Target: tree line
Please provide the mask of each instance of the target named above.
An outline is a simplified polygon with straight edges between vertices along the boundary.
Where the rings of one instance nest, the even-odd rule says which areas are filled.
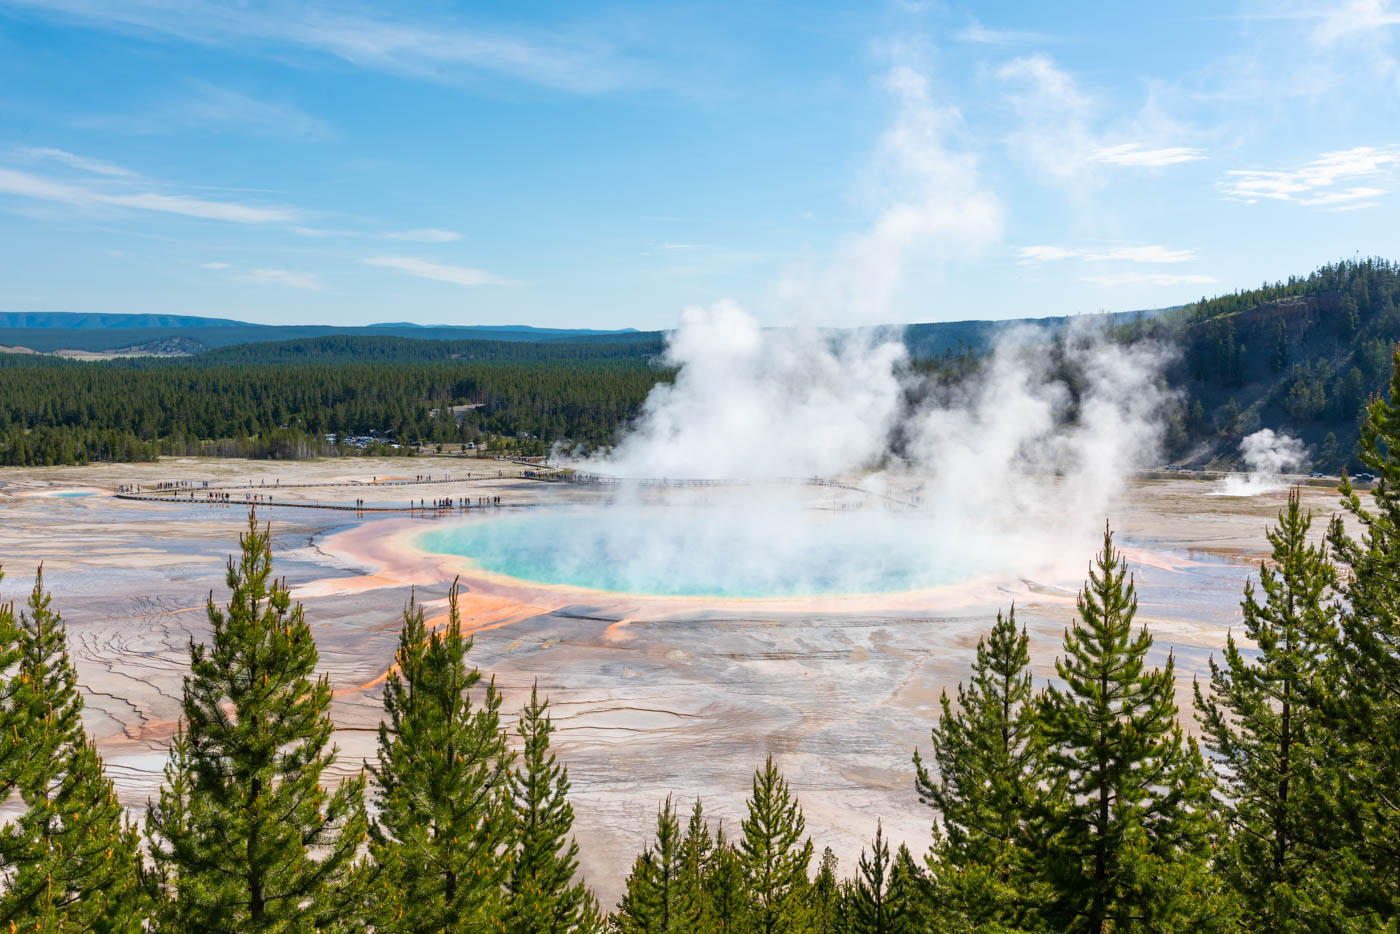
[[[543,361],[575,362],[624,359],[641,360],[661,355],[665,345],[660,333],[638,333],[629,336],[607,335],[589,339],[512,341],[470,339],[438,340],[368,335],[332,335],[284,341],[249,342],[204,351],[194,362],[200,365],[276,365],[316,363],[419,363],[457,360],[484,362],[535,363]],[[160,366],[149,358],[133,358],[125,365],[136,367]]]
[[[29,356],[0,355],[0,464],[23,466],[152,459],[162,453],[183,453],[207,444],[245,456],[289,457],[299,450],[328,454],[326,436],[373,435],[403,443],[463,444],[491,437],[532,440],[545,448],[557,440],[592,445],[610,442],[657,382],[671,376],[639,356],[563,357],[524,362],[467,361],[348,363],[332,352],[329,362],[282,362],[253,365],[240,362],[115,364],[71,363]],[[453,413],[451,406],[477,406]],[[544,344],[555,353],[564,345]]]
[[[360,776],[328,782],[339,753],[332,743],[331,690],[302,611],[273,573],[269,531],[252,517],[227,573],[228,602],[209,601],[210,641],[190,644],[181,715],[158,795],[139,830],[124,813],[81,721],[82,703],[62,621],[45,590],[41,567],[25,609],[0,608],[0,792],[23,808],[0,832],[0,922],[13,931],[439,931],[854,934],[874,932],[1381,932],[1400,922],[1400,510],[1400,359],[1389,397],[1372,403],[1358,456],[1380,479],[1366,501],[1343,478],[1341,505],[1360,533],[1333,519],[1320,546],[1295,491],[1268,534],[1273,554],[1241,601],[1244,645],[1232,636],[1194,696],[1201,741],[1186,734],[1175,698],[1174,660],[1149,668],[1150,633],[1137,623],[1133,578],[1108,529],[1065,633],[1053,683],[1035,690],[1027,634],[1009,610],[979,641],[969,680],[943,701],[926,756],[914,755],[909,794],[928,807],[932,838],[923,854],[889,843],[880,826],[846,878],[829,850],[817,857],[796,793],[771,758],[755,773],[745,816],[729,835],[696,800],[687,813],[668,797],[630,870],[621,902],[606,913],[579,874],[568,773],[551,750],[549,703],[534,690],[512,732],[502,723],[502,694],[471,665],[453,586],[446,626],[430,630],[421,605],[410,599],[384,695],[376,761]]]

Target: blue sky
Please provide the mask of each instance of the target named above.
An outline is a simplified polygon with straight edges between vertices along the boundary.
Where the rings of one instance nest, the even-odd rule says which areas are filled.
[[[273,323],[363,324],[378,321],[597,327],[671,327],[684,307],[732,298],[767,322],[859,323],[1034,316],[1162,306],[1279,278],[1354,254],[1400,256],[1400,3],[1377,0],[1330,4],[937,3],[333,4],[312,0],[0,0],[0,310],[189,313]]]

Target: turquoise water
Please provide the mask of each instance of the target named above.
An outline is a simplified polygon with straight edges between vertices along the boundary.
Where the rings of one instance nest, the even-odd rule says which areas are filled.
[[[946,560],[935,563],[925,540],[934,530],[914,516],[859,512],[845,513],[637,509],[553,510],[452,520],[420,535],[416,543],[425,551],[467,557],[480,569],[530,581],[628,593],[675,596],[762,597],[836,595],[902,591],[935,586],[965,576],[966,569]]]
[[[89,497],[95,495],[95,493],[90,491],[84,492],[66,492],[54,494],[56,498],[76,498]]]

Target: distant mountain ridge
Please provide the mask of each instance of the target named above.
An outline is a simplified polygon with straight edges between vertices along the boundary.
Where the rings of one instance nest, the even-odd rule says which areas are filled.
[[[116,323],[14,325],[6,322],[24,318],[24,315],[0,315],[0,346],[26,349],[44,354],[68,351],[106,354],[119,353],[180,338],[180,346],[190,353],[243,344],[297,340],[331,336],[404,337],[426,340],[458,341],[463,339],[537,343],[611,341],[648,341],[656,339],[660,332],[533,328],[525,326],[452,326],[384,325],[357,327],[341,327],[326,325],[264,325],[176,316],[149,316],[199,322],[195,324],[144,325],[126,320]],[[106,318],[140,318],[148,316],[95,316],[80,316],[95,321]]]
[[[179,348],[175,354],[192,354],[234,345],[322,338],[331,336],[392,337],[450,341],[470,340],[521,342],[659,341],[665,331],[547,328],[524,325],[423,325],[410,322],[390,322],[361,326],[306,325],[265,325],[226,319],[178,315],[45,312],[0,312],[0,346],[25,349],[44,354],[67,351],[94,354],[140,353],[146,347]],[[1059,331],[1075,318],[1059,317],[1004,320],[971,320],[898,325],[913,356],[932,357],[965,349],[984,354],[1006,330],[1023,325]],[[1109,314],[1107,319],[1119,324],[1160,314],[1160,309]]]
[[[545,328],[528,325],[468,325],[422,324],[406,321],[374,323],[363,327],[367,329],[407,328],[424,329],[444,329],[504,331],[541,334],[604,335],[638,333],[636,328],[606,329],[573,329]]]
[[[0,312],[0,328],[35,329],[179,328],[200,327],[255,326],[238,320],[195,316],[143,313],[139,314],[49,312]]]

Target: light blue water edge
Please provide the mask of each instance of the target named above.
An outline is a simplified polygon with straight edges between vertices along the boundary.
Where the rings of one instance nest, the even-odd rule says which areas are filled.
[[[925,515],[872,512],[686,510],[649,507],[637,509],[566,508],[535,510],[527,514],[462,517],[443,522],[417,536],[414,544],[426,552],[467,558],[481,570],[531,582],[641,595],[752,598],[839,596],[920,590],[968,579],[979,570],[970,556],[956,553]]]
[[[90,497],[97,494],[93,491],[75,491],[71,492],[63,492],[54,494],[55,498],[81,498]]]

